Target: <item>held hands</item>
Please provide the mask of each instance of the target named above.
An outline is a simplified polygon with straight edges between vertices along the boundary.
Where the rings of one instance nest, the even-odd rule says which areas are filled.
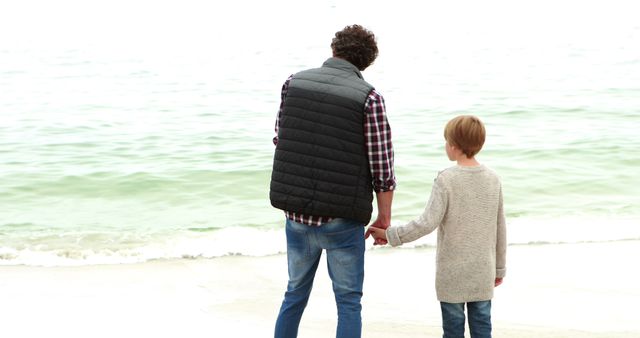
[[[367,236],[364,238],[366,239],[370,233],[373,236],[374,240],[374,245],[383,245],[388,244],[386,233],[385,229],[378,228],[371,225],[367,231]]]
[[[374,245],[383,245],[387,244],[386,229],[390,226],[389,222],[384,222],[379,218],[370,225],[365,234],[365,239],[372,235],[374,239]]]

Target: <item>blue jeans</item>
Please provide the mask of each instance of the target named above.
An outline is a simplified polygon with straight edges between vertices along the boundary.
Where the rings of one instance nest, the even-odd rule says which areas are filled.
[[[491,300],[486,301],[472,302],[466,303],[468,312],[470,333],[472,338],[491,338],[491,332],[492,328],[491,321]],[[464,309],[465,303],[449,303],[441,302],[442,320],[444,333],[442,338],[464,338],[465,324],[465,314]]]
[[[353,220],[343,219],[336,219],[319,227],[309,226],[286,219],[287,252],[289,279],[286,293],[275,325],[275,338],[292,338],[297,337],[299,324],[304,310],[307,304],[322,251],[326,249],[328,273],[331,279],[338,313],[336,338],[361,338],[361,303],[364,274],[364,253],[365,249],[364,230],[364,224]]]

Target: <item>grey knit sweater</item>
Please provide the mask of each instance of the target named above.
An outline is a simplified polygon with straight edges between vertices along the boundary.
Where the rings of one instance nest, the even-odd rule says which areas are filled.
[[[394,246],[413,241],[438,229],[436,265],[436,288],[438,300],[443,302],[457,303],[488,300],[492,299],[495,278],[505,276],[506,232],[501,184],[497,174],[483,165],[472,167],[455,166],[440,172],[434,182],[430,198],[422,215],[404,226],[389,227],[386,232],[389,244]]]

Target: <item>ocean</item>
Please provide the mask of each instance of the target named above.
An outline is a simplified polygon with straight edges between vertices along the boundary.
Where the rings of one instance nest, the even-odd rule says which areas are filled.
[[[77,1],[45,2],[27,1],[7,6],[0,17],[0,265],[54,266],[135,263],[153,260],[212,258],[229,255],[265,256],[285,252],[284,215],[269,205],[268,189],[274,147],[272,141],[282,82],[294,72],[321,65],[330,54],[332,34],[349,24],[360,23],[378,35],[379,59],[362,74],[384,96],[393,135],[398,186],[394,198],[392,225],[407,223],[422,212],[437,172],[451,165],[444,152],[443,126],[452,116],[474,113],[486,123],[488,138],[478,160],[495,170],[502,177],[510,245],[640,240],[640,28],[631,1],[595,2],[474,2],[403,4],[378,1],[265,2],[243,0],[216,6],[203,1],[90,3]],[[434,234],[408,247],[434,245]]]

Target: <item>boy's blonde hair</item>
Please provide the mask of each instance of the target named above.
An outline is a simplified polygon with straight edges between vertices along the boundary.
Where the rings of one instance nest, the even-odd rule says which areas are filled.
[[[454,118],[448,122],[445,128],[444,133],[445,140],[451,145],[461,150],[465,154],[467,158],[471,158],[477,154],[481,149],[485,141],[486,132],[483,124],[478,117],[470,115],[462,115]]]

